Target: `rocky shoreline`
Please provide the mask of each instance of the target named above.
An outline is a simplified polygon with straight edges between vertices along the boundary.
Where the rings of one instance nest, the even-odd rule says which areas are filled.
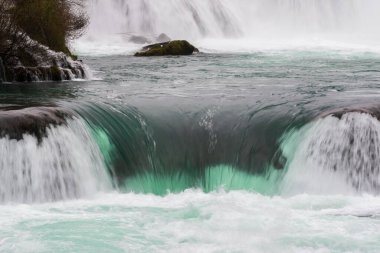
[[[0,57],[0,82],[27,82],[50,81],[58,81],[78,79],[84,79],[89,76],[86,72],[86,66],[79,60],[74,60],[69,56],[61,52],[56,52],[32,40],[32,46],[22,50],[22,54],[9,61],[7,65],[4,64],[2,59]]]

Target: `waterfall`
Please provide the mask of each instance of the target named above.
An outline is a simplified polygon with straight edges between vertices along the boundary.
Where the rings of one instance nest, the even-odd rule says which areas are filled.
[[[11,139],[7,136],[0,139],[0,202],[42,202],[83,197],[88,196],[102,190],[107,190],[111,184],[105,168],[99,148],[87,130],[85,124],[79,119],[68,120],[67,125],[55,126],[48,127],[46,131],[46,136],[39,140],[34,136],[29,134],[24,134],[22,140]]]
[[[108,41],[102,45],[107,46],[108,50],[118,44],[122,44],[121,48],[126,46],[132,49],[137,49],[128,43],[130,36],[135,35],[148,37],[153,42],[159,34],[164,33],[174,39],[188,39],[205,49],[223,49],[229,51],[236,49],[258,49],[278,47],[282,48],[312,46],[316,47],[332,46],[340,48],[356,48],[368,50],[376,47],[380,38],[379,18],[377,13],[380,9],[380,2],[376,0],[215,0],[164,0],[160,1],[150,0],[91,0],[88,5],[91,21],[87,35],[80,41]],[[79,42],[78,51],[86,49]],[[223,43],[223,40],[234,40],[234,43]],[[114,48],[118,54],[120,48]]]
[[[283,145],[283,152],[288,159],[287,172],[282,187],[284,193],[314,193],[323,194],[357,192],[380,193],[380,122],[372,116],[364,113],[353,112],[345,114],[340,118],[334,116],[330,116],[320,119],[305,126],[301,129],[289,134],[284,138]]]

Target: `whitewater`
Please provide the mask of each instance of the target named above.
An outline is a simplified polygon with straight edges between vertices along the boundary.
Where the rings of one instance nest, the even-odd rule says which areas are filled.
[[[376,253],[380,251],[380,91],[380,33],[379,20],[380,2],[374,0],[89,0],[87,9],[91,21],[85,35],[70,44],[91,70],[94,77],[89,80],[63,82],[2,85],[0,92],[0,252],[251,252],[264,253],[281,252],[296,253],[361,252]],[[144,45],[133,42],[133,36],[142,36],[153,43],[162,32],[174,39],[187,39],[201,50],[193,56],[146,58],[137,58],[132,55]]]
[[[151,0],[110,1],[94,0],[89,3],[88,8],[92,21],[84,38],[74,43],[76,48],[83,54],[130,54],[134,51],[138,50],[139,46],[129,42],[130,36],[144,36],[149,39],[164,33],[173,39],[186,39],[192,42],[205,52],[249,52],[275,50],[287,50],[323,49],[353,51],[374,51],[379,52],[378,45],[380,28],[376,25],[379,21],[377,13],[380,8],[380,3],[375,0],[337,0],[333,1],[309,0],[283,0],[279,1],[273,0],[268,1],[258,0],[239,0],[235,1],[223,0],[214,1],[210,0],[168,0],[159,2]]]

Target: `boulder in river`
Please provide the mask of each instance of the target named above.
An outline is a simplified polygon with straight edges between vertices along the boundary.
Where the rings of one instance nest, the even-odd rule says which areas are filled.
[[[158,56],[167,56],[171,55],[175,56],[182,55],[190,55],[194,53],[195,52],[199,52],[199,50],[187,41],[185,40],[174,40],[176,41],[172,41],[160,43],[149,45],[143,48],[142,51],[136,53],[135,56],[141,57]]]
[[[161,33],[156,39],[157,42],[160,43],[167,42],[171,41],[171,38],[167,35],[165,33]]]
[[[131,42],[137,44],[144,44],[151,43],[151,41],[147,38],[143,36],[131,36],[129,40]]]

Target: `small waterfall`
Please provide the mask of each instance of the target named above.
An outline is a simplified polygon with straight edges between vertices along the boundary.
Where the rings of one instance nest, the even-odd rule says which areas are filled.
[[[46,131],[46,136],[39,140],[34,136],[25,133],[20,141],[6,137],[0,139],[0,202],[42,202],[84,197],[109,188],[111,184],[105,168],[99,148],[93,140],[84,123],[78,119],[67,120],[67,125],[49,126]]]
[[[330,116],[323,118],[311,123],[299,130],[289,134],[284,138],[282,147],[284,155],[288,158],[287,171],[283,183],[283,192],[292,194],[301,192],[322,194],[335,193],[350,193],[357,192],[380,193],[380,122],[371,115],[364,113],[352,112],[343,114],[341,118]]]

